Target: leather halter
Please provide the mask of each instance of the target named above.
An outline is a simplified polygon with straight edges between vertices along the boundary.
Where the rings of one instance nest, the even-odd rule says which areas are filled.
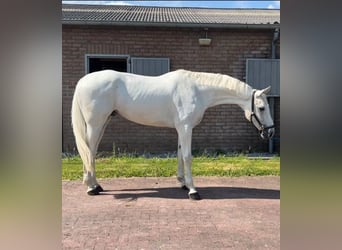
[[[255,111],[255,106],[254,102],[256,90],[253,90],[252,97],[252,101],[251,106],[252,106],[251,110],[250,121],[257,129],[258,131],[262,133],[263,132],[268,129],[276,127],[275,126],[274,124],[270,126],[265,126],[261,123],[259,119],[256,115],[254,111]],[[260,129],[254,124],[252,118],[254,117],[255,120],[258,124],[261,129]]]

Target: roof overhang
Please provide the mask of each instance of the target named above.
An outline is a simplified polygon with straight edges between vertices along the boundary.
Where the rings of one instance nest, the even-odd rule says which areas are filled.
[[[68,20],[63,20],[61,25],[88,25],[93,26],[91,25],[98,26],[121,26],[152,27],[166,27],[170,28],[174,27],[179,28],[211,28],[234,29],[271,29],[280,28],[280,23],[268,24],[242,24],[236,23],[238,24],[232,23],[228,24],[216,23],[168,23],[157,22],[159,23],[153,22],[116,22],[100,21]]]

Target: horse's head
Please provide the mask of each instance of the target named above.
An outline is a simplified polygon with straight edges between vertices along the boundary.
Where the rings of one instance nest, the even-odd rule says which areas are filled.
[[[259,132],[262,139],[269,139],[273,137],[274,133],[274,125],[272,117],[271,117],[269,105],[266,96],[266,94],[270,91],[271,87],[270,86],[262,90],[253,90],[251,98],[251,105],[245,111],[245,115],[248,120],[256,127]]]

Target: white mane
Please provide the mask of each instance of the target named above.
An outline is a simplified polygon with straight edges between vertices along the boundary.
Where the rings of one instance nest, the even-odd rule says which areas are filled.
[[[245,98],[249,96],[252,89],[249,85],[233,77],[226,75],[215,73],[210,73],[196,72],[184,70],[176,70],[179,72],[186,75],[187,76],[195,81],[200,85],[205,86],[216,87],[224,89],[240,97]]]

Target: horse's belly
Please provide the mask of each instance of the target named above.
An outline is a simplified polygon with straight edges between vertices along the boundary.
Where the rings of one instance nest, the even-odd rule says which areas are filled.
[[[153,107],[141,105],[140,106],[134,105],[136,106],[131,108],[125,109],[119,109],[118,112],[121,116],[129,120],[139,124],[152,126],[163,127],[174,127],[173,117],[170,112],[167,108],[158,107]]]

